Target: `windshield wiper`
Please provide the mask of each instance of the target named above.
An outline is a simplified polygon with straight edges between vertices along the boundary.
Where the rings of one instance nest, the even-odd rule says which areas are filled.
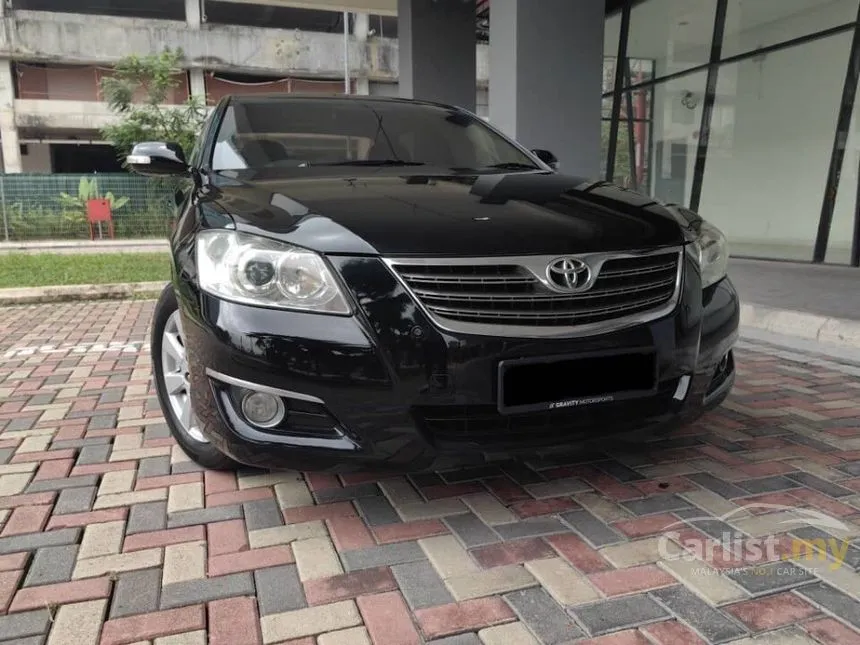
[[[422,162],[413,162],[394,159],[376,159],[372,160],[355,160],[318,164],[314,165],[327,166],[421,166],[426,165]]]
[[[518,162],[504,162],[485,166],[485,168],[502,169],[510,169],[514,170],[519,169],[538,170],[539,168],[531,164],[522,163]]]

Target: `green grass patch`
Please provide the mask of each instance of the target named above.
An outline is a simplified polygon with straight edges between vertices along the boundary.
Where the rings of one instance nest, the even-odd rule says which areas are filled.
[[[168,253],[141,253],[59,254],[43,253],[35,254],[11,253],[0,255],[0,288],[141,282],[166,281],[171,277]]]

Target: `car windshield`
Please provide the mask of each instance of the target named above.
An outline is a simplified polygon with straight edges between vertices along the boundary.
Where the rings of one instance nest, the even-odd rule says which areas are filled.
[[[482,120],[462,111],[437,106],[395,101],[377,101],[356,99],[260,98],[235,101],[228,105],[218,131],[211,161],[214,171],[272,168],[306,168],[316,166],[402,166],[429,167],[468,171],[485,171],[539,168],[528,156],[484,124]]]

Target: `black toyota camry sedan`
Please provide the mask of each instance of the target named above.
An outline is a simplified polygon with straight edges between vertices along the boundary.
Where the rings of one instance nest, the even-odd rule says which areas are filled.
[[[727,273],[727,247],[721,232],[692,212],[604,182],[563,174],[548,150],[527,150],[469,112],[447,105],[398,99],[280,96],[227,97],[213,110],[191,154],[168,142],[139,143],[127,161],[135,171],[149,175],[177,175],[186,179],[172,242],[172,280],[159,299],[153,322],[152,351],[158,398],[175,439],[197,463],[213,468],[370,469],[428,470],[577,449],[586,441],[617,434],[627,440],[655,436],[692,421],[725,399],[734,381],[733,345],[737,336],[740,305]]]

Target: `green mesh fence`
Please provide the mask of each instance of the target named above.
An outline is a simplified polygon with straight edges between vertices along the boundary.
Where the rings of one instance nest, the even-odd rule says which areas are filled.
[[[74,174],[0,174],[0,204],[3,225],[2,238],[10,241],[88,239],[91,235],[86,213],[86,204],[88,199],[106,199],[110,202],[115,237],[119,239],[166,237],[169,233],[177,210],[174,197],[177,186],[175,181],[149,178],[125,173],[84,175]],[[95,237],[109,238],[109,226],[104,224],[95,227]]]

